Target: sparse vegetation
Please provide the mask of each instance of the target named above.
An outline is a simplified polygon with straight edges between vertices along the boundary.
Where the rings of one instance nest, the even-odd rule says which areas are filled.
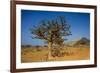
[[[21,62],[25,63],[30,62],[38,62],[53,61],[60,61],[67,60],[65,61],[70,60],[83,60],[90,59],[90,51],[89,42],[84,42],[86,43],[88,44],[84,44],[84,45],[80,43],[80,46],[78,42],[81,41],[79,42],[83,42],[85,41],[81,39],[83,38],[79,39],[81,40],[76,41],[73,45],[69,46],[66,44],[64,44],[61,48],[63,49],[61,49],[58,47],[52,47],[55,49],[52,49],[52,53],[51,58],[48,58],[48,54],[49,50],[47,46],[46,45],[44,46],[36,46],[26,47],[22,47],[21,54]],[[88,41],[88,39],[85,40],[86,41]]]

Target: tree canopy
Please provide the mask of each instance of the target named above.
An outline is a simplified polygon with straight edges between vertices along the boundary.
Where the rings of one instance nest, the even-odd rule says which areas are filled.
[[[33,35],[32,38],[35,39],[42,39],[46,41],[47,43],[51,42],[53,44],[62,44],[63,43],[65,39],[64,36],[68,36],[71,35],[70,26],[67,22],[64,16],[60,16],[55,19],[51,20],[42,20],[38,26],[35,26],[31,28],[31,34]]]

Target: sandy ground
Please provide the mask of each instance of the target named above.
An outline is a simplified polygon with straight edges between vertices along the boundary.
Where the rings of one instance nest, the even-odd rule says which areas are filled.
[[[30,48],[22,48],[21,53],[21,61],[22,63],[33,62],[38,62],[53,61],[67,61],[72,60],[70,61],[75,60],[86,60],[90,59],[90,48],[86,47],[81,47],[83,48],[77,47],[68,47],[63,49],[62,52],[62,53],[66,53],[61,57],[50,57],[52,58],[48,59],[48,53],[49,52],[47,48],[41,49],[35,49],[32,47]]]

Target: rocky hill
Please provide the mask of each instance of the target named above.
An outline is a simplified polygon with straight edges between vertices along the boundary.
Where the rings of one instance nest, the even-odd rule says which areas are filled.
[[[71,46],[89,46],[90,44],[90,40],[85,37],[82,37],[81,39],[73,41],[71,41],[67,43],[66,44],[66,45]]]
[[[89,46],[90,44],[90,40],[85,37],[82,37],[80,40],[76,41],[77,42],[73,45],[76,46]]]

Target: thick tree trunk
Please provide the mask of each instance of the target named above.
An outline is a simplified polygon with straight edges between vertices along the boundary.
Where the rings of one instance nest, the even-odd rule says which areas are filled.
[[[52,42],[48,42],[48,50],[49,48],[48,57],[49,61],[51,58],[51,54],[52,46]]]

